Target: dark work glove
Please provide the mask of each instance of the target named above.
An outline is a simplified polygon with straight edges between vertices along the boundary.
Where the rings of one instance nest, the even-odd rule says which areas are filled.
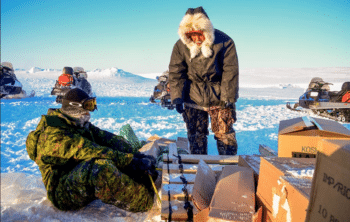
[[[131,162],[126,168],[127,168],[127,174],[135,179],[138,177],[138,178],[142,178],[147,177],[148,179],[148,174],[149,174],[153,177],[151,178],[158,176],[158,172],[156,170],[155,163],[156,165],[156,160],[153,156],[141,154],[142,153],[139,153],[134,155],[134,157]]]
[[[153,182],[157,179],[158,175],[158,173],[156,170],[155,164],[156,162],[154,157],[152,156],[141,154],[136,154],[137,157],[146,156],[142,158],[133,158],[130,164],[123,169],[122,172],[125,173],[135,181],[138,183],[143,184],[151,191],[153,188],[152,183],[149,177],[149,174],[152,178]]]
[[[149,155],[146,155],[142,153],[138,152],[139,153],[134,154],[134,158],[141,159],[147,159],[152,163],[150,164],[154,165],[156,164],[156,160],[153,156]]]
[[[176,111],[180,114],[181,114],[185,111],[184,110],[183,104],[176,104]]]
[[[177,98],[175,99],[171,102],[177,106],[175,107],[177,112],[180,114],[182,114],[184,112],[183,101],[181,98]]]
[[[225,102],[225,108],[234,108],[234,103],[233,103],[226,101]]]

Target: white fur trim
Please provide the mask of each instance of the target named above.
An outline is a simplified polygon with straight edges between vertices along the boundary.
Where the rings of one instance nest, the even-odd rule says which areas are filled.
[[[214,41],[214,30],[213,26],[211,22],[204,14],[200,13],[198,13],[191,15],[192,14],[187,14],[185,15],[180,23],[178,33],[182,42],[190,49],[191,57],[191,59],[195,58],[199,53],[201,51],[204,57],[208,58],[212,55],[212,51],[211,46],[213,45]],[[202,46],[197,46],[193,41],[188,38],[187,39],[186,33],[190,31],[194,31],[195,30],[202,30],[205,37],[205,39],[201,45]]]

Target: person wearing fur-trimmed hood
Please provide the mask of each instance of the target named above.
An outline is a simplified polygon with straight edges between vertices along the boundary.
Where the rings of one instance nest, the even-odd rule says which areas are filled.
[[[211,120],[211,128],[214,133],[214,137],[217,141],[217,147],[220,155],[237,155],[237,143],[233,124],[236,120],[235,104],[238,98],[239,78],[238,58],[234,41],[226,34],[221,31],[214,28],[208,16],[202,7],[188,9],[179,26],[178,33],[180,38],[174,45],[169,66],[169,79],[172,104],[176,104],[176,109],[183,117],[186,124],[187,132],[192,154],[207,154],[207,148],[208,122],[209,115]]]

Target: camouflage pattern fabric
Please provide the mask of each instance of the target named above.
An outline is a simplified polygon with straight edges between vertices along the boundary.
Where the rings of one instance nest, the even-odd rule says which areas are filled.
[[[186,124],[188,137],[192,154],[207,154],[207,135],[209,134],[208,127],[208,116],[210,116],[211,124],[211,128],[214,133],[214,138],[218,141],[217,144],[218,151],[220,155],[237,155],[237,143],[233,126],[234,121],[235,123],[236,115],[235,110],[231,108],[221,108],[207,111],[200,110],[185,106],[185,112],[183,113],[183,117]]]
[[[137,183],[128,176],[119,171],[112,160],[104,159],[93,159],[88,161],[84,161],[78,164],[72,171],[60,178],[59,183],[55,191],[55,197],[59,209],[67,211],[68,210],[77,210],[85,206],[92,201],[98,198],[103,202],[108,204],[112,204],[122,209],[134,212],[142,212],[147,211],[152,208],[153,203],[154,193],[152,189],[148,189],[145,185]]]
[[[201,110],[192,108],[185,106],[185,109],[183,113],[182,113],[184,120],[186,124],[187,132],[188,137],[190,146],[191,154],[207,154],[207,135],[209,134],[208,127],[208,112]]]
[[[102,201],[124,207],[135,212],[139,211],[143,211],[150,208],[148,204],[151,193],[145,194],[146,191],[141,184],[137,184],[126,175],[120,173],[117,169],[122,169],[129,165],[133,158],[134,151],[130,143],[124,138],[98,128],[89,123],[82,128],[77,126],[76,122],[71,118],[65,115],[58,109],[49,109],[48,114],[43,115],[36,129],[29,133],[26,142],[26,148],[30,158],[36,162],[40,169],[49,200],[59,209],[63,210],[78,209],[86,205],[92,200],[96,198],[102,198]],[[145,200],[135,197],[138,201],[138,206],[135,202],[121,203],[130,200],[130,193],[144,196]],[[131,187],[122,187],[123,184]],[[110,195],[112,199],[105,198]],[[126,191],[130,192],[122,195]],[[116,187],[112,186],[115,182]]]
[[[211,120],[211,128],[214,133],[216,138],[221,141],[225,144],[230,145],[234,145],[236,142],[235,133],[233,129],[233,123],[235,122],[234,117],[235,113],[234,109],[230,108],[221,108],[223,109],[210,110],[209,113]]]

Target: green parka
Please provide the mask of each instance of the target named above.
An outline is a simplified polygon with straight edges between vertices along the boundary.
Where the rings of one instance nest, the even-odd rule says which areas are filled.
[[[81,161],[93,159],[108,159],[113,160],[117,167],[122,168],[130,163],[133,157],[133,151],[132,147],[128,141],[121,137],[100,129],[89,123],[89,127],[79,128],[72,119],[63,114],[59,109],[49,109],[47,115],[43,115],[36,129],[29,133],[26,142],[26,148],[30,158],[36,162],[41,172],[44,184],[46,188],[49,200],[55,204],[56,202],[54,192],[60,178],[72,170]]]

